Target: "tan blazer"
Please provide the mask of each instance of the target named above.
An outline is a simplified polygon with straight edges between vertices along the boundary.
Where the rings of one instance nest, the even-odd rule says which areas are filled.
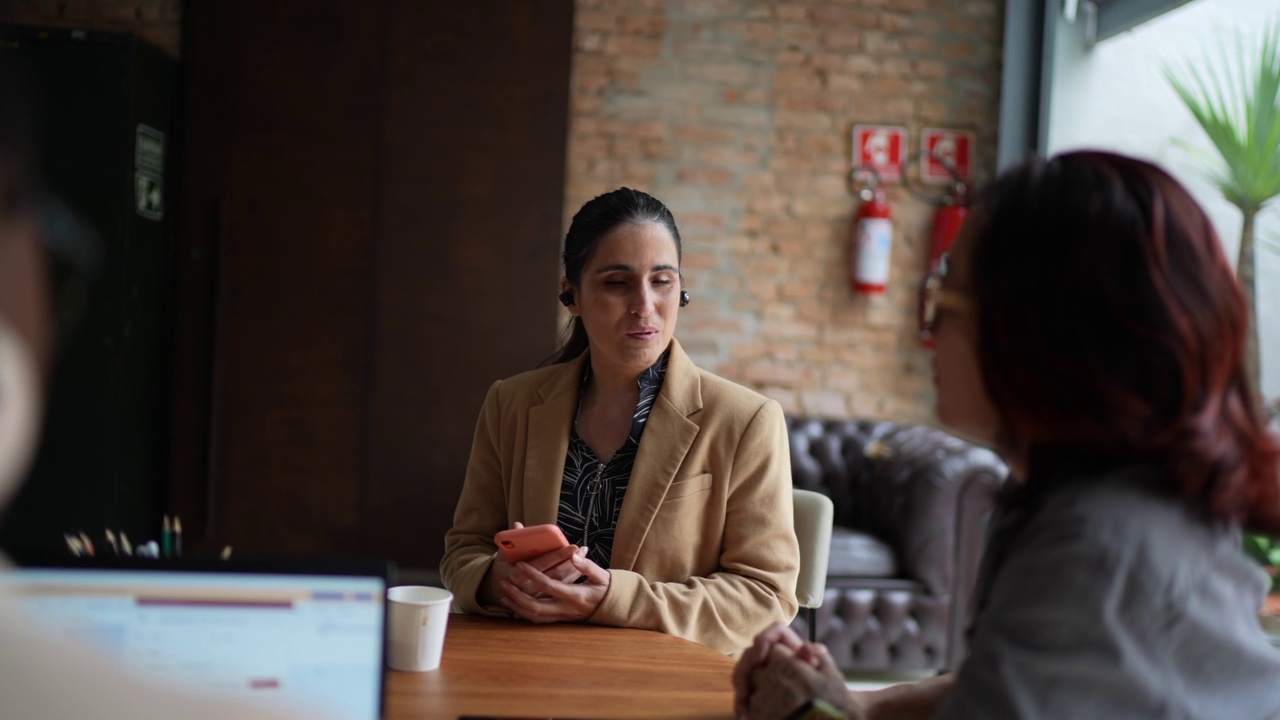
[[[612,552],[611,585],[604,599],[588,622],[663,631],[733,655],[750,645],[754,635],[774,621],[790,622],[797,609],[795,590],[800,555],[793,525],[789,450],[783,414],[777,402],[697,368],[673,339],[664,383],[646,424],[618,520]],[[465,482],[446,543],[440,571],[460,610],[487,615],[508,615],[502,606],[481,607],[476,600],[476,592],[496,553],[493,535],[519,521],[527,525],[556,522],[565,460],[587,353],[574,361],[527,372],[491,386],[478,420]]]

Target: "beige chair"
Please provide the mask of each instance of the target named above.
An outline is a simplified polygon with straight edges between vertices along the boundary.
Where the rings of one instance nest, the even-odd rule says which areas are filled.
[[[825,592],[834,517],[834,506],[832,500],[822,493],[793,488],[794,523],[800,551],[800,565],[796,592],[799,605],[806,610],[806,622],[810,642],[816,639],[816,609],[822,605]]]

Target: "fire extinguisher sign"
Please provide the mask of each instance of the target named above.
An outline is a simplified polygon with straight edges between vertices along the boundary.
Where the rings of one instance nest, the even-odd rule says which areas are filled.
[[[966,183],[970,181],[976,141],[974,133],[970,131],[932,128],[924,128],[921,137],[921,157],[920,178],[922,182],[933,184],[949,184],[958,179]]]
[[[865,168],[875,168],[882,181],[897,181],[901,176],[903,157],[907,142],[907,132],[906,127],[879,125],[855,125],[853,129],[853,162],[855,178],[862,180],[870,180],[872,173]]]

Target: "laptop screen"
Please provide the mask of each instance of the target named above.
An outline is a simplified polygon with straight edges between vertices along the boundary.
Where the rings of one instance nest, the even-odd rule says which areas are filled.
[[[93,645],[114,664],[144,676],[210,693],[345,720],[375,720],[381,716],[386,567],[372,574],[326,574],[316,571],[240,572],[231,564],[210,564],[198,570],[173,568],[24,567],[3,575],[24,612],[56,633]]]

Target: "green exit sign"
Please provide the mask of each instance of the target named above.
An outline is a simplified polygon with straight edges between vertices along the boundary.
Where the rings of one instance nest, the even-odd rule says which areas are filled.
[[[141,172],[135,172],[135,207],[137,214],[145,218],[157,221],[161,220],[163,216],[163,185],[160,177],[152,174]]]

